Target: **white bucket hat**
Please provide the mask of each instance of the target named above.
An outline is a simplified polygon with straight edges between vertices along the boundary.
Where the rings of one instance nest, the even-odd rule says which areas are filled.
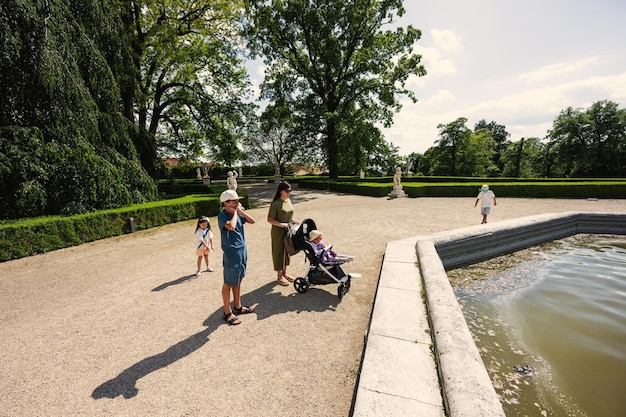
[[[220,202],[222,203],[231,200],[237,200],[241,199],[236,192],[237,191],[231,190],[230,189],[225,191],[220,195]]]

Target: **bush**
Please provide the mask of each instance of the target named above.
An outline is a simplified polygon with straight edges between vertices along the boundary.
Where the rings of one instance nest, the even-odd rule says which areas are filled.
[[[191,219],[198,218],[203,215],[215,216],[222,210],[218,195],[191,195],[181,198],[135,205],[125,208],[113,209],[71,216],[53,216],[32,218],[0,223],[0,262],[72,246],[100,239],[131,233],[131,217],[135,230],[140,230]],[[247,194],[241,193],[244,206],[249,206]]]
[[[403,191],[410,197],[475,197],[482,184],[488,182],[498,197],[547,198],[587,198],[622,199],[626,198],[626,180],[614,179],[582,180],[529,180],[509,182],[498,182],[473,179],[473,181],[449,182],[408,182],[402,181]],[[358,181],[347,179],[332,180],[324,179],[301,178],[293,181],[298,183],[299,187],[377,197],[384,197],[392,191],[391,178],[388,178],[386,182],[379,182],[378,179],[363,181]]]

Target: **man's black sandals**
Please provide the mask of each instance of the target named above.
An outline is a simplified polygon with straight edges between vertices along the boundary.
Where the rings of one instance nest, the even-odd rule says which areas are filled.
[[[244,314],[248,314],[253,312],[254,310],[255,309],[248,306],[243,306],[239,308],[235,307],[233,307],[233,311],[237,314],[239,315]]]
[[[224,321],[225,321],[230,325],[236,325],[241,324],[241,322],[237,316],[231,312],[229,313],[224,313]]]

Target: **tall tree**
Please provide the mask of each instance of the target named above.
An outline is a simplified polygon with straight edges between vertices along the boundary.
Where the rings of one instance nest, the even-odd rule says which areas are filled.
[[[549,133],[549,146],[550,156],[553,160],[553,168],[555,176],[621,176],[626,174],[626,166],[623,162],[626,158],[626,110],[619,108],[617,103],[605,100],[593,103],[589,109],[574,109],[569,107],[561,112],[553,122],[553,126]]]
[[[511,142],[502,155],[503,168],[502,175],[507,177],[528,178],[535,178],[543,176],[545,171],[544,164],[545,160],[546,145],[542,143],[539,138],[523,138],[516,142]]]
[[[603,101],[595,102],[586,112],[591,128],[588,140],[588,144],[591,151],[588,156],[591,161],[590,164],[588,174],[594,176],[613,176],[620,177],[626,174],[626,110],[619,108],[617,103],[605,100]]]
[[[135,80],[127,83],[122,95],[126,117],[137,121],[139,127],[158,140],[159,149],[163,152],[170,152],[190,158],[201,155],[208,144],[223,158],[232,158],[232,137],[237,133],[231,129],[241,123],[241,114],[250,111],[242,101],[247,97],[249,84],[241,52],[238,20],[243,10],[242,0],[199,0],[191,2],[187,0],[121,0],[126,31],[132,45]]]
[[[244,148],[250,161],[255,162],[262,162],[274,167],[274,171],[282,174],[285,164],[306,160],[315,159],[315,155],[307,155],[305,144],[308,139],[300,128],[283,101],[275,104],[268,105],[261,116],[257,130],[249,129],[244,140]]]
[[[457,166],[455,175],[468,176],[487,176],[498,170],[493,163],[494,148],[493,141],[490,132],[482,129],[481,131],[472,133],[466,138],[461,141],[458,148]]]
[[[587,117],[581,109],[575,109],[569,106],[557,116],[553,123],[553,127],[548,133],[550,140],[550,149],[554,156],[553,175],[560,177],[579,176],[583,175],[588,169],[584,166],[589,163],[586,157],[588,149],[586,139],[589,135],[590,124]]]
[[[3,0],[0,10],[0,98],[0,207],[0,219],[63,213],[75,213],[132,204],[157,198],[156,186],[139,162],[139,151],[134,144],[141,135],[130,121],[124,119],[119,109],[120,84],[129,74],[130,53],[126,45],[119,13],[112,2],[92,0],[69,2],[62,0],[33,1]]]
[[[472,131],[466,127],[467,118],[461,117],[447,124],[440,124],[436,127],[439,129],[439,139],[434,143],[439,149],[437,163],[432,167],[434,171],[430,175],[459,175],[459,170],[460,152],[468,142],[471,135]]]
[[[355,108],[363,111],[369,122],[381,122],[386,125],[392,124],[393,112],[400,109],[399,96],[405,95],[415,101],[414,94],[404,87],[409,75],[425,75],[426,71],[420,63],[421,57],[411,51],[421,35],[420,31],[411,27],[382,30],[383,26],[394,24],[394,18],[403,14],[402,0],[245,0],[248,10],[250,47],[256,54],[262,54],[268,68],[262,88],[264,97],[270,99],[278,91],[287,97],[295,115],[302,120],[301,125],[313,133],[321,136],[330,176],[335,179],[339,173],[340,141],[350,139],[350,133],[340,128],[342,119],[349,119]]]
[[[497,123],[494,121],[487,123],[483,118],[477,123],[476,123],[473,131],[477,133],[484,130],[489,132],[493,141],[493,147],[494,151],[493,157],[493,161],[499,172],[502,172],[503,164],[501,161],[501,157],[508,145],[510,134],[506,131],[506,127]]]

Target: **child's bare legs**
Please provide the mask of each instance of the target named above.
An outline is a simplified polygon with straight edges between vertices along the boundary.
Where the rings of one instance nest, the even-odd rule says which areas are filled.
[[[211,272],[213,272],[213,270],[210,266],[209,261],[209,254],[205,254],[204,257],[206,265],[206,271]]]
[[[232,288],[233,298],[233,303],[234,307],[240,306],[239,307],[240,309],[242,305],[240,296],[241,292],[241,287],[239,284],[238,286],[230,287]]]
[[[235,306],[237,302],[241,303],[240,296],[240,286],[231,286],[223,283],[222,292],[222,296],[224,307],[224,318],[232,325],[236,325],[242,323],[233,313],[230,304],[230,294],[232,289]]]
[[[484,207],[481,209],[482,219],[482,223],[480,224],[484,224],[487,223],[487,217],[490,212],[490,207]]]
[[[200,275],[201,269],[202,260],[202,256],[198,256],[197,259],[197,270],[196,275]]]

